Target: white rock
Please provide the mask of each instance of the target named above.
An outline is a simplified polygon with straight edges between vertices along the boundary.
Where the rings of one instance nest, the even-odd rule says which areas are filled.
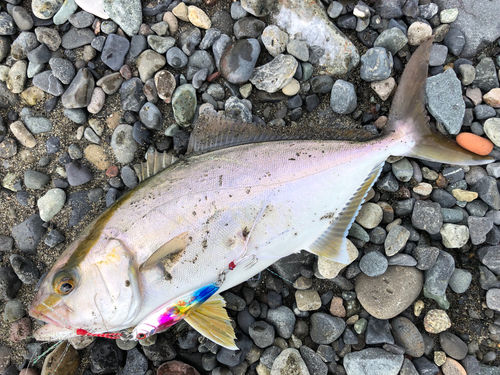
[[[446,223],[443,226],[440,231],[442,238],[443,245],[447,248],[453,249],[456,248],[460,248],[464,246],[467,242],[469,238],[469,230],[467,226],[463,225],[459,225]]]
[[[487,119],[484,123],[484,130],[489,139],[495,144],[495,145],[500,147],[500,118],[489,118],[491,119]]]
[[[396,87],[396,82],[394,78],[390,77],[384,80],[371,82],[370,86],[377,94],[383,101],[387,100],[394,91]]]
[[[103,0],[75,0],[76,4],[81,8],[87,12],[93,14],[98,17],[104,19],[109,19],[109,15],[105,12],[103,4]]]

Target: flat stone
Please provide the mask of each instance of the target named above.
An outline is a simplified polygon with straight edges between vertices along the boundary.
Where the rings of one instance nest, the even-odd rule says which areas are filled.
[[[392,318],[391,323],[393,335],[397,344],[402,346],[405,350],[405,353],[411,356],[416,357],[420,357],[424,355],[425,347],[424,341],[422,335],[414,324],[408,319],[404,317],[397,317],[393,319]]]
[[[321,300],[319,295],[317,291],[309,289],[310,290],[297,290],[295,293],[295,300],[297,304],[298,309],[302,311],[313,311],[318,310],[321,306]]]
[[[330,105],[333,111],[340,114],[350,114],[356,109],[357,105],[357,98],[354,86],[352,83],[339,79],[334,84],[332,88],[331,94]]]
[[[453,28],[459,29],[464,35],[466,42],[460,54],[461,57],[471,58],[478,55],[486,46],[492,43],[500,37],[500,27],[495,16],[496,7],[489,1],[474,2],[474,7],[467,3],[463,3],[453,0],[437,0],[436,3],[443,12],[455,12],[455,9],[458,9],[458,16],[453,23]],[[481,26],[473,21],[477,19],[482,19]]]
[[[195,113],[195,109],[197,104],[197,99],[195,90],[191,84],[185,84],[178,87],[174,92],[172,99],[172,106],[175,118],[178,124],[182,126],[190,125]]]
[[[38,245],[41,240],[41,238],[45,235],[46,229],[43,225],[43,222],[38,214],[34,214],[27,219],[21,223],[13,227],[12,231],[12,235],[17,246],[21,252],[31,254],[35,254]]]
[[[461,128],[465,112],[465,104],[462,97],[461,84],[453,69],[449,69],[444,72],[428,78],[425,89],[425,95],[428,110],[446,129],[450,134],[458,134]]]
[[[403,355],[393,354],[380,348],[368,348],[357,352],[347,353],[344,358],[344,365],[347,375],[397,375],[402,365],[404,357]]]
[[[116,71],[120,70],[124,63],[125,57],[128,52],[130,47],[130,43],[127,38],[114,34],[110,34],[106,39],[101,55],[101,59],[103,63],[113,70]]]
[[[127,164],[132,162],[134,158],[135,151],[137,150],[137,144],[132,135],[133,131],[133,127],[129,125],[122,124],[115,128],[113,133],[111,142],[111,146],[118,161],[123,164]]]
[[[66,49],[73,49],[87,45],[91,44],[91,43],[95,36],[91,29],[85,28],[83,29],[71,28],[67,33],[62,36],[61,43],[62,47]]]
[[[420,293],[423,285],[423,273],[415,268],[396,266],[390,266],[385,274],[375,277],[371,277],[361,274],[356,278],[355,289],[359,300],[364,309],[373,316],[379,319],[389,319],[395,317],[413,303]]]
[[[62,105],[66,108],[80,108],[87,107],[91,100],[94,87],[94,79],[92,74],[88,69],[84,68],[79,70],[75,77],[68,88],[65,92],[61,97],[61,101]]]

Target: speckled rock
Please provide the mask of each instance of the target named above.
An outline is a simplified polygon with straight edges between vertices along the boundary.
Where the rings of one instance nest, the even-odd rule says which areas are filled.
[[[375,277],[369,277],[363,274],[359,275],[356,280],[355,289],[359,300],[364,309],[373,316],[379,319],[389,319],[395,317],[413,303],[420,293],[423,285],[423,273],[415,268],[410,267],[390,266],[385,274]]]

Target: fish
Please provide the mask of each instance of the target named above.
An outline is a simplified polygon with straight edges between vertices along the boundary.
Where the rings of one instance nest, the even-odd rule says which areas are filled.
[[[347,251],[347,234],[365,198],[380,174],[386,159],[392,155],[411,157],[459,165],[480,165],[494,161],[492,157],[475,155],[457,145],[455,141],[432,130],[425,110],[424,89],[433,37],[420,45],[408,62],[393,100],[387,124],[381,135],[364,141],[299,139],[219,116],[212,108],[202,111],[190,139],[188,154],[125,194],[91,223],[67,248],[45,276],[30,307],[29,315],[46,323],[33,334],[38,340],[55,341],[80,336],[97,336],[130,340],[142,340],[183,320],[204,336],[223,347],[237,350],[236,336],[220,293],[241,283],[269,267],[278,259],[303,250],[347,265],[352,261]]]

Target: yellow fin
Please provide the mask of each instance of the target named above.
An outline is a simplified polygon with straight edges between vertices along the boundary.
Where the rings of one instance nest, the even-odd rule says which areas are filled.
[[[189,242],[189,232],[186,231],[178,235],[164,244],[153,253],[145,262],[141,264],[139,270],[142,271],[156,265],[161,262],[167,271],[170,271],[180,259],[184,253],[184,251],[187,246]]]
[[[213,296],[184,319],[188,323],[201,334],[217,344],[231,350],[239,350],[234,341],[236,338],[231,322],[224,307],[226,304],[224,299],[219,295]]]
[[[334,261],[345,264],[349,264],[351,260],[347,252],[347,241],[346,237],[351,226],[360,209],[360,207],[369,190],[377,179],[384,165],[382,164],[375,167],[370,173],[360,187],[346,205],[340,215],[336,218],[332,224],[307,250],[319,256],[322,256]]]

